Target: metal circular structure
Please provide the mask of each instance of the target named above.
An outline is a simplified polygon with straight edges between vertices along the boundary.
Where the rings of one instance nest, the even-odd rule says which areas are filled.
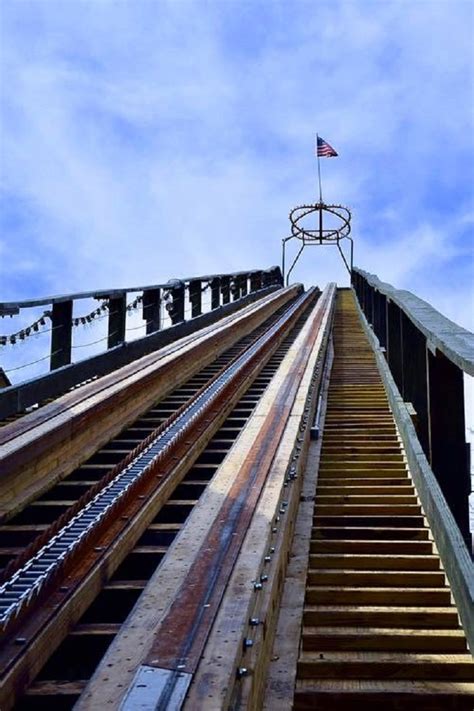
[[[293,208],[289,215],[292,236],[304,241],[321,243],[327,241],[335,242],[348,236],[352,230],[350,225],[351,215],[349,209],[341,205],[327,205],[323,203],[318,203],[310,205],[303,205]],[[317,229],[310,229],[301,223],[311,214],[319,214]],[[338,221],[336,225],[325,229],[323,217],[325,212],[328,216],[333,216]]]
[[[291,225],[291,235],[282,239],[282,272],[287,284],[289,283],[289,278],[305,247],[320,245],[332,245],[337,246],[342,259],[350,275],[353,265],[353,241],[350,235],[351,229],[351,212],[347,207],[340,205],[327,205],[320,199],[318,203],[302,205],[293,208],[289,214]],[[288,271],[285,271],[286,253],[287,242],[294,239],[300,240],[301,245]],[[346,256],[339,243],[346,238],[350,244],[350,256]]]

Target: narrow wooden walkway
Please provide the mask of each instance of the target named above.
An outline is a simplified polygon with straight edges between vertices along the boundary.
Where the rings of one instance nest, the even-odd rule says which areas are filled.
[[[444,574],[409,473],[372,350],[361,326],[352,291],[342,289],[338,294],[334,330],[335,359],[332,370],[315,507],[295,699],[295,709],[341,710],[410,709],[474,709],[474,668]]]

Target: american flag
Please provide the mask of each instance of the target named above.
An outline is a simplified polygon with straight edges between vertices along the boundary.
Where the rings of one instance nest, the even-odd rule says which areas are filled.
[[[339,154],[324,140],[321,137],[317,136],[317,140],[316,153],[317,157],[335,157]]]

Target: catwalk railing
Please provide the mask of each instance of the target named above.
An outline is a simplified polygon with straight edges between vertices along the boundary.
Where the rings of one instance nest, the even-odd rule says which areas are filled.
[[[378,340],[400,393],[411,412],[421,446],[469,549],[472,545],[469,524],[469,495],[471,491],[469,446],[466,442],[463,373],[474,376],[474,335],[443,316],[429,304],[407,291],[399,290],[359,268],[353,268],[352,283],[362,309]]]
[[[48,329],[51,333],[49,357],[51,372],[19,384],[0,389],[0,419],[13,415],[47,398],[55,397],[85,380],[105,374],[137,358],[209,324],[269,291],[282,286],[282,277],[279,266],[264,270],[201,276],[182,279],[173,279],[163,284],[84,292],[13,302],[0,302],[0,316],[19,316],[28,309],[49,307],[36,322],[14,334],[3,338],[0,350],[10,344],[25,340],[42,326],[47,318],[52,324]],[[103,340],[107,349],[94,356],[72,363],[73,328],[92,321],[96,317],[107,318],[107,334]],[[140,308],[146,336],[128,341],[127,319]],[[86,315],[75,317],[74,307],[77,302],[89,299],[98,300],[101,304]]]

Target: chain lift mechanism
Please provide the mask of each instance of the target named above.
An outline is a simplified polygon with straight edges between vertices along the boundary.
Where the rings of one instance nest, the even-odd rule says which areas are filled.
[[[282,272],[287,285],[289,282],[289,278],[305,247],[321,245],[336,245],[347,269],[351,275],[353,264],[353,239],[349,236],[351,231],[351,213],[349,209],[340,205],[327,205],[321,201],[314,204],[297,206],[290,212],[289,217],[291,224],[291,235],[282,239]],[[285,273],[286,244],[293,239],[297,239],[301,241],[300,247],[288,271]],[[350,243],[350,254],[349,263],[340,244],[342,239],[348,239]],[[318,225],[316,229],[310,229],[311,222],[307,218],[314,215],[318,215]]]

